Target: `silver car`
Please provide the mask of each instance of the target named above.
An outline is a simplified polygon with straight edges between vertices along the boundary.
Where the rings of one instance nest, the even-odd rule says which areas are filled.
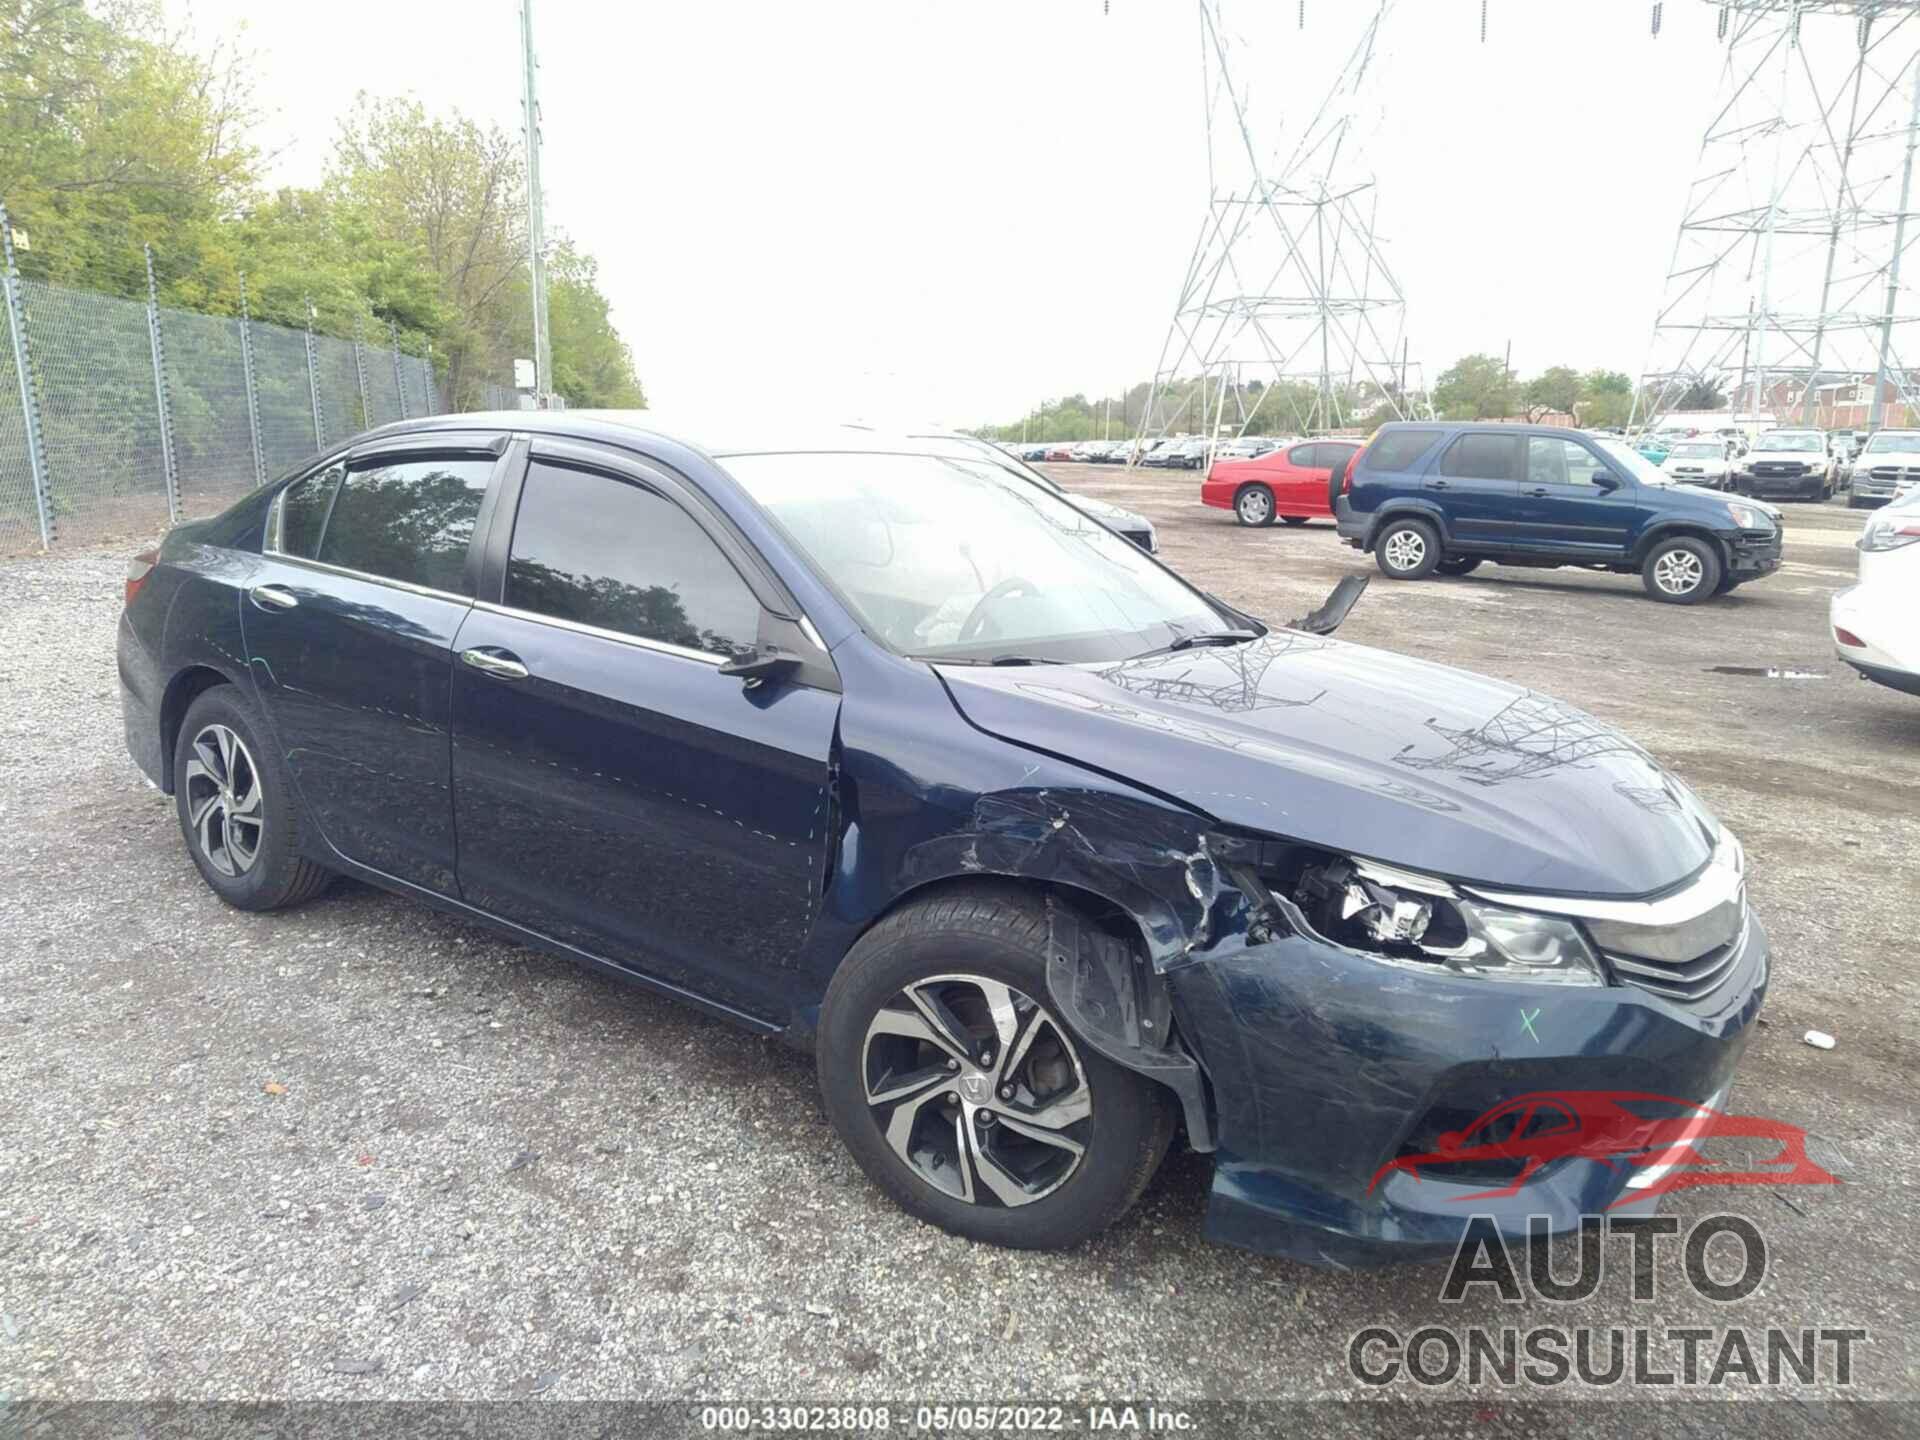
[[[1851,491],[1848,503],[1853,508],[1890,501],[1910,493],[1920,486],[1920,429],[1883,429],[1871,435],[1853,466]]]

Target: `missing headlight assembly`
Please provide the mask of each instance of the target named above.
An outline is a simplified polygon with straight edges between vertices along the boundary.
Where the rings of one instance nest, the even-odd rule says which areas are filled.
[[[1285,847],[1279,867],[1262,869],[1257,878],[1268,904],[1293,912],[1292,919],[1324,940],[1388,963],[1444,969],[1456,974],[1535,984],[1604,985],[1602,966],[1576,922],[1562,917],[1506,907],[1463,893],[1446,881],[1373,861]]]

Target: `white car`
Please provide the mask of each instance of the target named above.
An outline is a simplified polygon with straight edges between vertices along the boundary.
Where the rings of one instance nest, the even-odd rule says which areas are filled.
[[[1676,442],[1659,468],[1678,483],[1694,485],[1718,490],[1727,488],[1733,467],[1727,456],[1725,443],[1717,438],[1695,438]]]
[[[1920,696],[1920,627],[1913,618],[1920,613],[1920,491],[1876,513],[1858,541],[1860,583],[1834,595],[1829,615],[1837,656],[1869,680]]]

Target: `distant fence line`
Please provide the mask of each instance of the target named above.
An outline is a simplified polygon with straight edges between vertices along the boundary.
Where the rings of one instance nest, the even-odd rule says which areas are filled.
[[[393,330],[346,339],[253,320],[191,312],[157,304],[151,283],[147,302],[24,279],[15,268],[11,232],[0,209],[6,332],[0,347],[0,554],[88,542],[210,512],[352,434],[389,421],[443,411],[430,357],[403,353]],[[499,408],[514,408],[514,392],[503,389]]]

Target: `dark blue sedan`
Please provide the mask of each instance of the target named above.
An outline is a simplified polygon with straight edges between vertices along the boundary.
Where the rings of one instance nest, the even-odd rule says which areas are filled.
[[[146,776],[174,797],[188,852],[208,885],[231,905],[265,911],[312,898],[341,873],[421,900],[815,1052],[826,1111],[869,1176],[915,1216],[1009,1246],[1063,1246],[1095,1234],[1135,1202],[1176,1134],[1215,1159],[1209,1234],[1256,1248],[1339,1262],[1450,1247],[1488,1162],[1373,1176],[1515,1094],[1624,1087],[1708,1103],[1724,1092],[1766,989],[1767,939],[1746,903],[1742,850],[1686,788],[1629,739],[1576,710],[1505,683],[1326,638],[1339,606],[1273,629],[1205,594],[1042,484],[950,444],[844,429],[766,434],[673,431],[638,413],[440,416],[365,435],[134,560],[118,642],[128,747]],[[1623,1195],[1623,1172],[1570,1159],[1473,1208],[1520,1232],[1531,1213],[1571,1226]]]

